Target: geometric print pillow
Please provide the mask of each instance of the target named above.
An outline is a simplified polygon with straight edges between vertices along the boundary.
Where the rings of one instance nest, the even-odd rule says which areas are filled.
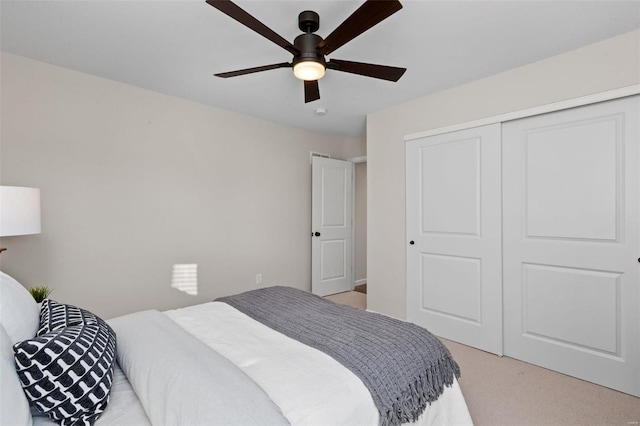
[[[108,403],[112,383],[116,352],[116,339],[114,331],[100,318],[84,310],[89,315],[87,323],[79,323],[74,319],[69,326],[56,325],[55,329],[14,345],[16,369],[26,396],[36,409],[48,415],[50,419],[62,425],[92,425],[102,414]],[[68,306],[64,312],[77,312],[78,308]]]
[[[95,314],[75,306],[63,304],[50,299],[45,299],[42,303],[40,314],[40,324],[37,335],[39,335],[69,326],[81,324],[95,324],[98,318]]]

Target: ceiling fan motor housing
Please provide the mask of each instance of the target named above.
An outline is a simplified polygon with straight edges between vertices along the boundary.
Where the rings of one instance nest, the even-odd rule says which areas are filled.
[[[304,61],[308,61],[310,60],[322,63],[324,65],[326,62],[323,55],[319,54],[316,47],[323,39],[318,35],[310,33],[305,33],[296,37],[294,41],[294,46],[300,50],[300,54],[295,56],[293,62],[294,66],[297,62]]]

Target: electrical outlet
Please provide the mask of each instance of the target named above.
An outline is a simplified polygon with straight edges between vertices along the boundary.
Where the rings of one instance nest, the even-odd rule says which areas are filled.
[[[262,284],[262,274],[256,274],[256,284]]]

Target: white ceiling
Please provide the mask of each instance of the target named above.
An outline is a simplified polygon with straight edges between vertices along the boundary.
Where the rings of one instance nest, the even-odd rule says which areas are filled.
[[[290,69],[280,69],[228,79],[216,78],[211,74],[292,60],[288,52],[206,4],[204,0],[156,1],[13,1],[1,0],[0,38],[2,50],[68,68],[191,100],[314,131],[347,136],[364,136],[366,114],[409,100],[529,63],[623,33],[640,27],[640,1],[452,1],[402,0],[403,9],[327,57],[405,67],[409,69],[399,82],[395,83],[329,70],[320,83],[321,100],[304,104],[302,82],[294,77]],[[321,16],[319,35],[325,37],[360,5],[362,1],[293,0],[285,1],[258,1],[236,0],[237,4],[291,42],[298,35],[297,14],[306,9],[316,10]],[[321,117],[314,114],[315,108],[327,108],[328,114]]]

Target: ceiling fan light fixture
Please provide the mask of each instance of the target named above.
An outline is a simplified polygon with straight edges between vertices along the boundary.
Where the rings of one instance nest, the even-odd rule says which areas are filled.
[[[303,33],[298,35],[291,43],[234,3],[235,0],[205,0],[208,4],[292,54],[293,58],[291,63],[285,62],[214,74],[215,76],[223,78],[233,77],[281,68],[293,68],[294,76],[304,82],[304,103],[314,102],[320,99],[319,80],[324,76],[327,66],[332,70],[396,82],[405,73],[405,68],[333,59],[327,63],[325,57],[403,8],[399,0],[391,0],[379,1],[367,0],[324,39],[315,33],[320,28],[320,18],[317,12],[308,10],[301,12],[298,17],[298,27]]]
[[[312,81],[321,79],[325,73],[325,65],[317,61],[311,60],[306,60],[304,61],[300,61],[294,64],[293,69],[294,75],[299,79],[307,81]]]

